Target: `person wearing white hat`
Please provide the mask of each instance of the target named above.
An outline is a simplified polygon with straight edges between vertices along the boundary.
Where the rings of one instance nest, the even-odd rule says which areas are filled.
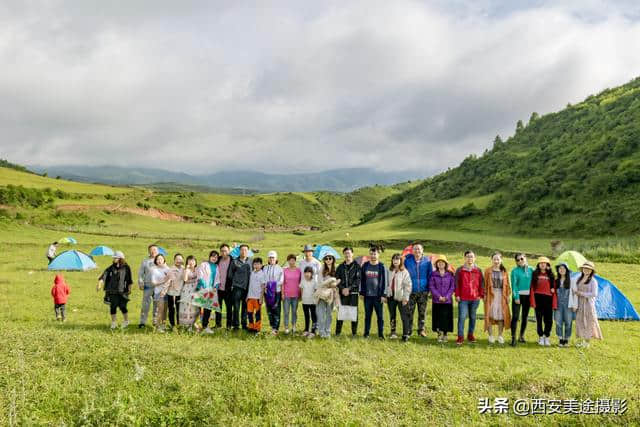
[[[591,338],[602,339],[602,333],[599,325],[595,303],[598,293],[598,284],[595,278],[595,266],[591,261],[586,261],[580,268],[581,272],[580,276],[572,280],[571,289],[576,298],[574,298],[575,303],[570,303],[570,308],[576,311],[576,335],[579,340],[576,346],[583,347],[588,347]]]
[[[263,269],[267,280],[265,300],[269,321],[272,330],[272,334],[277,335],[280,324],[280,317],[282,301],[282,286],[284,279],[284,272],[282,268],[278,263],[278,255],[276,251],[270,250],[267,255],[267,264]]]
[[[130,268],[126,262],[124,254],[120,251],[116,251],[113,256],[113,262],[102,274],[98,280],[96,291],[100,291],[104,284],[105,297],[104,301],[110,305],[111,325],[111,330],[117,327],[116,315],[119,308],[123,316],[122,328],[124,329],[129,325],[127,305],[129,298],[133,282]]]

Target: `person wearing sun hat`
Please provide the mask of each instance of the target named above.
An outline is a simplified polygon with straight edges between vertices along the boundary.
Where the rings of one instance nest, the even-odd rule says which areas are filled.
[[[580,340],[577,345],[583,347],[587,347],[591,338],[602,339],[602,333],[599,324],[595,304],[598,293],[598,285],[595,277],[595,266],[591,261],[586,261],[580,268],[581,272],[580,276],[572,280],[571,289],[575,297],[569,306],[576,311],[576,336]]]
[[[537,328],[537,332],[539,337],[538,344],[542,346],[550,346],[550,337],[552,326],[553,314],[553,310],[557,308],[557,296],[555,290],[555,279],[549,258],[543,256],[537,259],[537,266],[532,276],[530,292],[530,305],[535,309]]]
[[[304,254],[304,259],[300,260],[298,266],[301,271],[305,271],[305,267],[311,267],[314,272],[313,276],[313,280],[320,282],[321,262],[313,257],[313,253],[314,249],[312,245],[306,244],[301,252]]]
[[[119,308],[123,315],[122,329],[126,328],[129,324],[127,305],[133,282],[130,267],[126,262],[124,254],[120,251],[116,251],[113,256],[113,262],[102,274],[99,278],[96,291],[99,291],[104,285],[105,297],[105,302],[108,301],[110,306],[111,324],[111,329],[117,328],[116,315]]]
[[[434,264],[436,268],[429,278],[429,291],[432,296],[432,330],[438,334],[438,342],[447,342],[447,332],[453,332],[453,302],[452,297],[455,290],[455,278],[448,268],[449,263],[445,255],[437,255]]]

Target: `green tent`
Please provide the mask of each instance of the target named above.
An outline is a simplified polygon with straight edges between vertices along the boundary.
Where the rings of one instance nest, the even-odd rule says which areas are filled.
[[[582,254],[576,251],[564,251],[556,260],[556,265],[563,262],[568,265],[570,270],[576,273],[579,269],[587,260]]]

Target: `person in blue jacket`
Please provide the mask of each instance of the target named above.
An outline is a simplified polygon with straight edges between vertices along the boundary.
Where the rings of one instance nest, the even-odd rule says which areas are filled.
[[[418,310],[418,334],[423,337],[427,336],[425,329],[425,317],[428,300],[429,289],[428,284],[433,271],[432,263],[429,258],[424,256],[424,250],[423,245],[416,242],[413,246],[413,254],[408,254],[405,258],[404,264],[411,277],[412,285],[412,290],[410,295],[409,304],[410,319],[411,319],[409,335],[412,331],[414,315],[416,306]]]
[[[384,340],[383,327],[383,305],[386,301],[385,293],[386,289],[386,276],[387,272],[383,263],[379,261],[379,248],[375,246],[370,248],[369,254],[370,260],[364,263],[362,267],[360,293],[362,299],[364,299],[365,315],[364,337],[368,339],[371,326],[372,315],[374,308],[376,313],[378,330],[378,337]]]

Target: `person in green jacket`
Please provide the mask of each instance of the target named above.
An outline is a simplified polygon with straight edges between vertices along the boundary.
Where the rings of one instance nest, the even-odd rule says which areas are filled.
[[[516,346],[516,336],[517,324],[520,317],[520,313],[522,313],[522,318],[518,342],[525,343],[524,336],[527,324],[528,315],[530,308],[530,289],[533,269],[527,265],[527,260],[525,254],[521,253],[516,253],[515,258],[517,265],[510,273],[512,292],[512,308],[511,331],[511,346]]]

